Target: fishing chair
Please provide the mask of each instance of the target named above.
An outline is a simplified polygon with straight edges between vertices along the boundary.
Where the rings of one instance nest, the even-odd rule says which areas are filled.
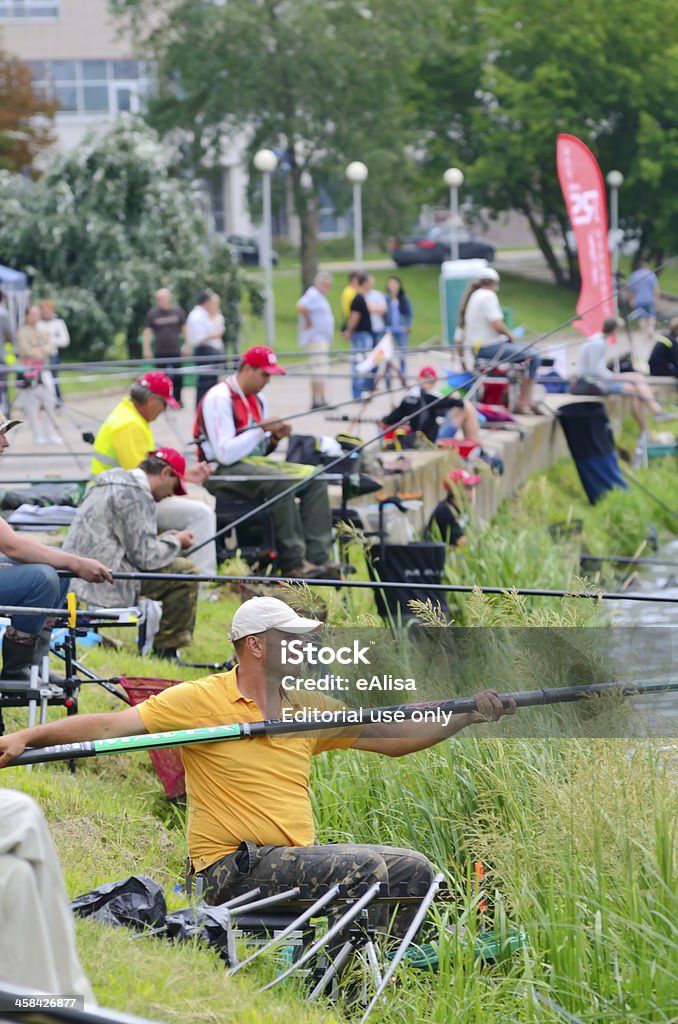
[[[320,886],[311,897],[310,888],[304,885],[281,892],[270,892],[267,886],[243,890],[217,909],[222,912],[226,931],[225,956],[230,974],[237,973],[267,951],[279,947],[279,973],[261,991],[272,988],[293,975],[304,978],[310,1003],[325,993],[336,999],[338,992],[338,977],[354,958],[359,959],[362,969],[358,997],[366,998],[370,984],[380,992],[413,941],[419,926],[411,928],[386,970],[379,960],[375,934],[369,923],[368,908],[373,903],[416,902],[418,906],[417,918],[420,924],[434,898],[448,894],[439,873],[430,886],[402,884],[393,892],[383,883],[361,886],[357,894],[349,894],[346,886],[339,884]],[[330,904],[334,910],[341,909],[337,918],[319,937],[314,920],[324,917]],[[186,892],[200,896],[202,880],[186,874]],[[345,942],[331,959],[327,954],[327,946],[342,933]],[[254,948],[241,961],[237,947],[238,941],[243,939]]]
[[[217,538],[217,560],[219,564],[235,556],[238,551],[249,564],[256,564],[262,569],[277,558],[275,526],[270,512],[266,510],[252,515],[250,519]],[[216,493],[216,518],[217,530],[221,530],[233,523],[243,516],[257,509],[260,503],[243,498],[230,491],[220,489]]]

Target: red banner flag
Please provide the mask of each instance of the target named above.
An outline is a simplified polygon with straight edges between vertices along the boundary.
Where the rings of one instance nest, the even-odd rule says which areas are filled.
[[[557,137],[557,170],[571,225],[576,239],[582,285],[576,308],[581,319],[573,325],[587,337],[601,330],[603,320],[615,315],[615,309],[608,238],[606,195],[602,175],[595,157],[582,141],[571,135],[560,133]]]

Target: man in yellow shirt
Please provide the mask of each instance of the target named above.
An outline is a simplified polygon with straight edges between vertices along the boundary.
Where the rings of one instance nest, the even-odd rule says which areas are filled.
[[[119,403],[102,423],[94,442],[94,455],[91,465],[92,477],[112,468],[133,469],[157,447],[150,424],[169,407],[175,409],[181,408],[174,397],[172,380],[161,371],[149,371],[137,380],[130,389],[130,395]],[[158,532],[187,530],[194,534],[196,546],[202,544],[217,534],[216,515],[211,503],[182,496],[164,498],[157,506]],[[217,566],[215,543],[209,543],[197,550],[192,559],[200,574],[215,575]],[[190,483],[202,485],[210,474],[210,464],[202,462],[189,467],[184,478]]]
[[[348,283],[344,288],[341,295],[342,330],[344,329],[349,319],[351,308],[351,303],[357,292],[357,284],[359,273],[358,271],[352,271],[348,276]]]
[[[475,697],[477,712],[453,717],[447,725],[423,723],[415,727],[372,724],[337,731],[259,736],[246,740],[181,747],[189,804],[188,843],[193,870],[201,874],[206,886],[205,901],[214,905],[225,902],[242,883],[275,885],[282,890],[306,883],[312,892],[321,884],[346,884],[349,895],[357,895],[362,883],[386,882],[392,890],[402,883],[430,883],[435,871],[426,857],[417,851],[365,844],[315,844],[309,782],[311,757],[335,748],[349,748],[395,756],[425,749],[477,722],[495,720],[516,710],[514,704],[506,711],[494,691],[484,691]],[[282,688],[281,639],[317,632],[323,624],[301,617],[279,599],[260,597],[247,600],[234,615],[229,636],[234,644],[239,663],[237,670],[174,686],[135,707],[117,713],[75,716],[0,738],[0,768],[26,748],[48,745],[283,717],[284,706],[341,710],[345,705],[327,697]],[[397,909],[392,934],[403,936],[417,909],[408,904]],[[372,923],[381,930],[388,928],[388,904],[375,905]]]

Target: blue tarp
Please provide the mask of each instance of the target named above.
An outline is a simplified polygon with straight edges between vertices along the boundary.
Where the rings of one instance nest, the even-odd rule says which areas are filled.
[[[25,291],[28,287],[28,280],[27,275],[23,272],[12,269],[0,264],[0,284],[5,291]]]

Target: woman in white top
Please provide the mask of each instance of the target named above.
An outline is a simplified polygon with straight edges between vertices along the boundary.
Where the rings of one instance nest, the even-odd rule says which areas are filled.
[[[493,268],[487,267],[480,278],[469,286],[462,300],[457,337],[457,347],[462,360],[470,352],[483,359],[488,359],[497,362],[526,363],[527,374],[522,377],[516,412],[528,414],[539,411],[533,407],[534,380],[540,363],[540,358],[537,349],[531,346],[516,343],[513,334],[503,320],[503,312],[498,299],[499,275]]]

